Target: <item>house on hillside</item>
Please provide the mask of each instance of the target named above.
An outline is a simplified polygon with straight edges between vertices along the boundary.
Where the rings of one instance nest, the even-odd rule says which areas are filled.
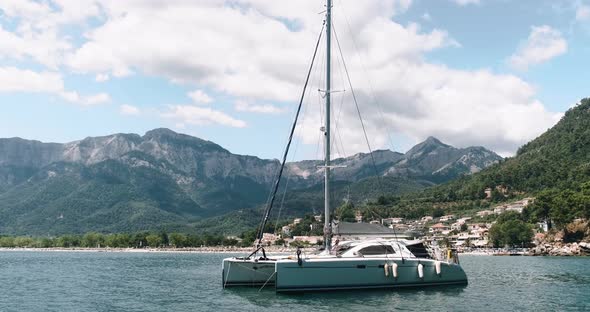
[[[424,222],[428,222],[433,220],[433,217],[431,216],[425,216],[421,218],[421,221]]]
[[[441,223],[437,223],[429,228],[429,233],[442,233],[450,230],[450,227],[447,225]]]
[[[441,222],[446,222],[451,221],[455,219],[455,216],[453,215],[446,215],[439,218],[440,223]]]
[[[263,236],[261,242],[262,244],[267,246],[274,245],[275,243],[279,238],[278,236],[272,233],[263,233]]]
[[[361,223],[363,220],[363,216],[361,212],[360,211],[356,211],[355,216],[355,220],[357,223]]]
[[[480,211],[475,214],[479,217],[482,217],[494,214],[494,211],[492,210],[482,210],[484,211]]]
[[[319,236],[294,236],[290,241],[289,239],[289,244],[293,243],[294,242],[303,242],[308,243],[314,245],[318,244],[319,241],[320,243],[323,239],[323,237]]]
[[[291,227],[288,225],[286,225],[281,228],[281,233],[284,235],[290,235],[291,231]]]
[[[403,222],[404,222],[404,218],[383,218],[385,219],[381,219],[381,224],[387,226],[393,224],[399,224]]]

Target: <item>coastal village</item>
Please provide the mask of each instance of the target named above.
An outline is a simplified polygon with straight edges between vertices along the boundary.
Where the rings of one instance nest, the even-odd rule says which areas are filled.
[[[524,208],[533,202],[535,198],[525,198],[513,202],[501,204],[486,210],[476,212],[474,216],[466,216],[451,214],[437,217],[431,216],[425,216],[416,220],[409,220],[397,217],[374,219],[367,218],[360,211],[356,211],[355,222],[338,222],[333,224],[333,232],[335,241],[378,238],[401,239],[415,240],[420,239],[456,248],[461,251],[474,249],[492,247],[488,238],[489,232],[495,221],[485,221],[494,219],[493,217],[509,212],[522,213]],[[304,222],[304,218],[294,218],[290,224],[282,226],[273,233],[263,233],[262,243],[267,246],[280,245],[287,247],[307,246],[318,245],[322,243],[323,237],[319,235],[293,235],[293,229]],[[323,225],[323,215],[315,215],[309,226],[309,232],[321,232]],[[543,233],[549,231],[547,222],[537,223],[536,233]]]

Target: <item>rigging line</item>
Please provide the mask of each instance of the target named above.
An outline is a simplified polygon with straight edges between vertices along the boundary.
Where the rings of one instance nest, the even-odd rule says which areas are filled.
[[[379,177],[375,159],[372,151],[364,123],[356,97],[356,95],[350,79],[346,64],[344,59],[339,41],[334,25],[332,25],[334,34],[337,44],[338,49],[343,61],[344,68],[353,99],[356,109],[362,128],[364,136],[372,161],[375,171],[376,175]]]
[[[289,174],[287,178],[282,197],[281,202],[277,216],[275,224],[275,232],[277,228],[280,220],[280,219],[284,205],[285,199],[289,184],[293,175]],[[296,153],[301,142],[301,132],[303,131],[303,127],[301,126],[297,128],[296,138],[296,143],[294,149],[292,158],[292,162],[294,162]],[[310,100],[306,100],[303,106],[303,110],[301,119],[303,124],[307,120],[308,116],[307,112],[309,105]],[[309,89],[306,91],[308,95],[312,91]]]
[[[316,66],[313,69],[313,73],[311,76],[311,81],[310,85],[313,86],[313,81],[319,81],[322,73],[318,73],[322,70],[323,66]],[[273,191],[272,187],[269,191],[269,194],[265,206],[268,207],[271,198]],[[321,57],[323,54],[323,45],[319,45],[317,52]],[[304,105],[304,109],[302,119],[302,123],[307,109],[307,105]],[[310,89],[305,90],[305,91],[309,98]],[[290,177],[289,175],[287,178],[287,184],[285,185],[285,189],[287,187]],[[275,182],[278,175],[278,170],[277,173],[274,180]],[[260,222],[261,224],[263,221],[264,215],[263,215]],[[319,59],[323,62],[324,58],[322,57]],[[278,217],[275,226],[275,228],[278,223]],[[288,143],[288,136],[286,141]],[[292,159],[294,160],[294,154]],[[279,218],[280,216],[280,210],[279,212]],[[281,208],[282,210],[282,203]]]
[[[314,51],[310,66],[306,78],[304,86],[299,103],[289,138],[283,157],[282,162],[278,176],[274,187],[273,194],[271,198],[270,202],[265,212],[263,220],[257,236],[258,241],[257,246],[258,248],[260,246],[262,238],[262,234],[265,226],[268,220],[280,182],[281,178],[285,165],[289,150],[297,123],[301,109],[311,73],[319,45],[322,35],[323,30],[325,26],[325,22],[324,22],[321,29]]]
[[[362,128],[365,139],[371,158],[377,179],[378,186],[381,192],[384,197],[384,192],[381,181],[381,177],[378,173],[378,168],[377,170],[376,162],[368,138],[366,130],[358,104],[348,71],[341,48],[338,36],[335,28],[332,23],[332,28],[337,44],[338,49],[342,59],[343,65],[351,92]],[[394,229],[394,235],[397,240],[397,235]]]
[[[346,23],[348,32],[349,32],[353,45],[360,64],[366,77],[371,93],[373,100],[377,105],[382,121],[386,128],[386,133],[388,137],[390,146],[393,152],[394,151],[394,147],[392,138],[389,129],[388,124],[385,119],[384,112],[381,104],[376,97],[372,82],[360,55],[358,47],[352,33],[351,27],[344,8],[342,2],[340,6]]]
[[[342,156],[346,158],[346,154],[341,136],[341,133],[339,127],[338,128],[343,105],[344,105],[345,93],[341,94],[341,99],[339,108],[338,113],[336,119],[335,126],[337,137],[339,139],[340,147],[341,145]],[[342,85],[345,85],[344,76],[342,70],[342,64],[341,66],[342,59],[338,58],[339,62],[337,62],[340,73],[341,81]],[[334,140],[337,147],[337,145],[338,139],[337,141],[336,137]]]

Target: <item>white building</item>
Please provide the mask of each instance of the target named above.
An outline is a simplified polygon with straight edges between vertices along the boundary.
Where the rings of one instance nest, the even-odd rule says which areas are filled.
[[[453,215],[448,215],[440,217],[439,221],[442,222],[447,222],[455,219],[455,216]]]
[[[492,210],[482,210],[484,211],[480,211],[475,214],[479,217],[482,217],[494,214],[494,211]]]
[[[286,225],[281,228],[281,230],[282,234],[286,235],[290,235],[291,231],[291,227],[288,225]]]
[[[381,224],[384,225],[399,224],[404,222],[404,218],[386,218],[381,220]]]
[[[421,221],[424,222],[428,222],[433,220],[433,217],[431,216],[425,216],[421,218]]]
[[[278,240],[278,236],[274,234],[270,233],[263,233],[263,236],[261,242],[263,245],[267,245],[268,246],[272,245]]]

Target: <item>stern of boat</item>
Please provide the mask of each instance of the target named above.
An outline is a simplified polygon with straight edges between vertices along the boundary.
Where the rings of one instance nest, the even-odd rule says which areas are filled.
[[[229,287],[244,286],[259,287],[265,285],[274,285],[275,267],[275,262],[270,260],[261,260],[249,258],[241,258],[234,257],[230,258],[225,258],[222,262],[222,284],[224,288]]]

